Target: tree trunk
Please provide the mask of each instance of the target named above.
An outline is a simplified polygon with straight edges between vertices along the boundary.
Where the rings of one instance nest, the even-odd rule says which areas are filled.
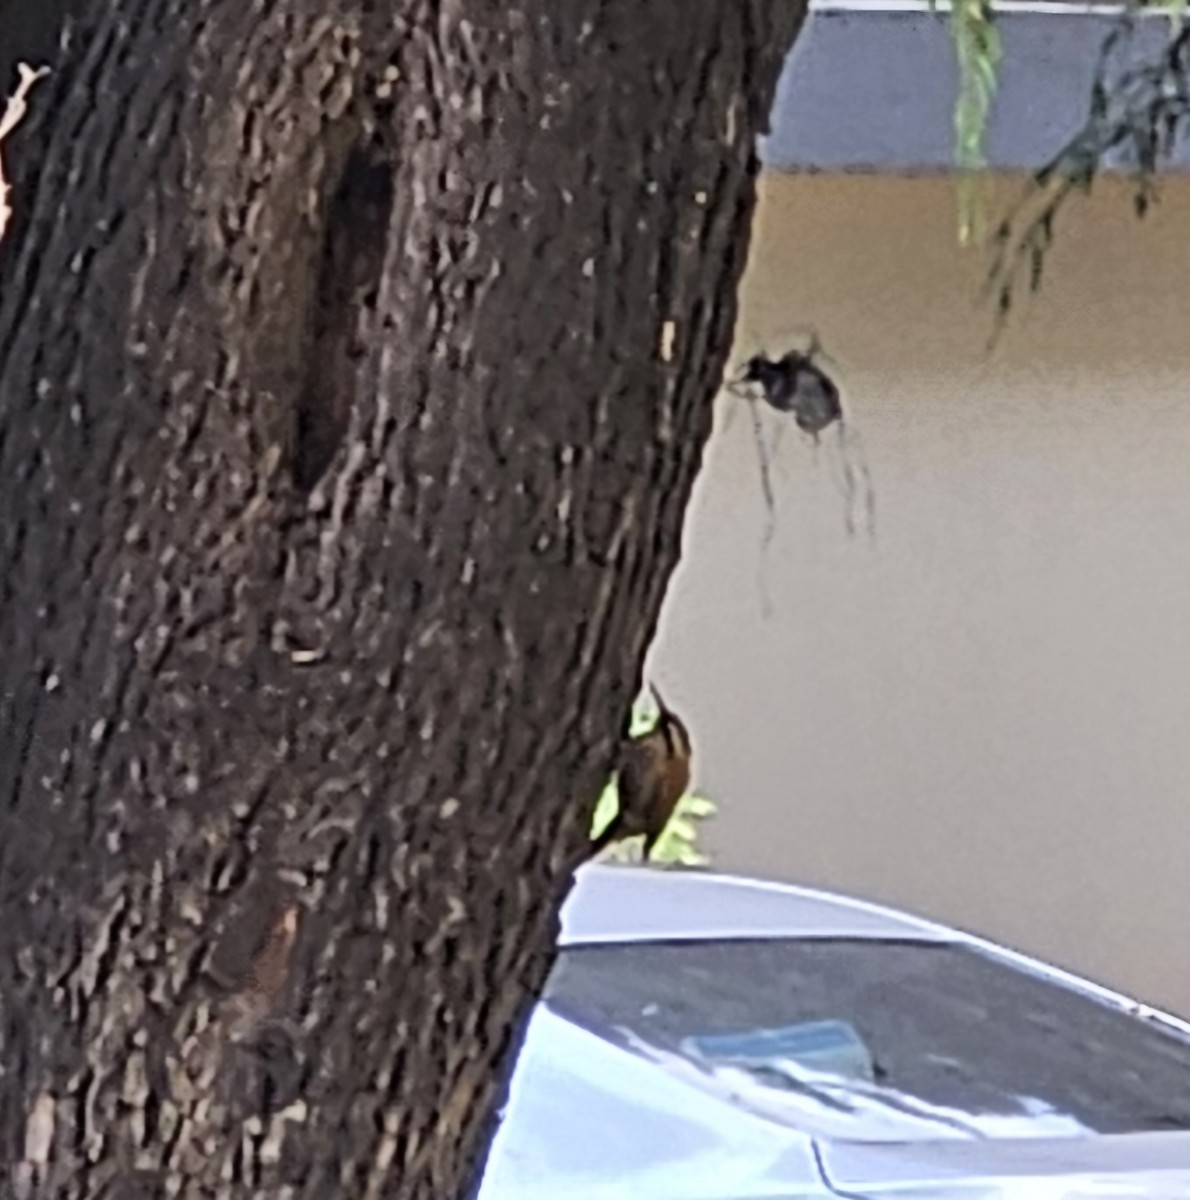
[[[730,341],[754,195],[754,145],[802,10],[801,0],[517,1],[116,0],[90,5],[6,150],[17,211],[0,252],[0,905],[0,1124],[16,1197],[450,1198],[462,1194],[484,1152],[505,1051],[551,960],[556,918],[634,692],[670,571]]]

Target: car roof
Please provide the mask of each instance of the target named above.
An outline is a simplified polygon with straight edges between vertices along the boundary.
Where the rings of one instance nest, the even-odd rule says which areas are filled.
[[[649,868],[633,865],[586,864],[576,872],[575,883],[562,909],[559,946],[570,947],[602,943],[642,943],[662,941],[751,940],[767,938],[904,940],[960,945],[993,956],[1006,965],[1043,977],[1055,984],[1079,990],[1140,1019],[1170,1027],[1183,1036],[1190,1036],[1190,1021],[1140,1002],[1135,998],[989,940],[874,903],[803,886],[687,869]]]
[[[591,943],[786,937],[811,938],[859,938],[950,942],[967,940],[957,931],[878,905],[809,888],[698,871],[589,864],[577,872],[575,885],[563,907],[560,943],[565,946]]]

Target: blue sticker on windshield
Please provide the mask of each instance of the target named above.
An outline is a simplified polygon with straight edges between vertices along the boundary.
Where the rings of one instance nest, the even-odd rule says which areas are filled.
[[[684,1039],[683,1048],[709,1060],[729,1061],[748,1066],[776,1067],[783,1061],[791,1061],[809,1070],[872,1081],[875,1074],[872,1056],[857,1032],[849,1023],[837,1019],[800,1023],[777,1029],[760,1029],[728,1034],[695,1036]]]

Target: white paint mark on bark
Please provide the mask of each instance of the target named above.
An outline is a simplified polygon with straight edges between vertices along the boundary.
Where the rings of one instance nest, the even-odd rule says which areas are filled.
[[[291,661],[297,665],[305,665],[317,662],[325,656],[325,651],[321,649],[300,649],[291,652]]]
[[[49,1092],[42,1092],[36,1098],[26,1124],[24,1157],[27,1164],[43,1168],[47,1164],[54,1133],[56,1102]]]
[[[17,67],[19,78],[17,87],[0,116],[0,144],[5,139],[24,117],[27,111],[29,93],[34,83],[50,73],[48,67],[42,66],[35,69],[22,62]],[[12,211],[8,201],[10,190],[3,168],[3,160],[0,156],[0,238],[2,238]]]

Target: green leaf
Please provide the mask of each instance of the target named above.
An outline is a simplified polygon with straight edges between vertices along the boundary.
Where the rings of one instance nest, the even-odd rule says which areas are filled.
[[[618,810],[618,800],[617,791],[614,783],[608,783],[601,793],[595,809],[592,825],[592,838],[598,837],[612,820]]]
[[[717,811],[717,805],[707,798],[691,795],[685,799],[685,811],[694,818],[702,818],[715,815]]]
[[[950,27],[959,70],[959,85],[954,114],[956,165],[960,172],[958,184],[959,234],[961,244],[981,239],[984,231],[985,200],[974,174],[986,168],[984,141],[988,119],[997,84],[997,73],[1002,51],[991,0],[953,0],[950,12]]]

